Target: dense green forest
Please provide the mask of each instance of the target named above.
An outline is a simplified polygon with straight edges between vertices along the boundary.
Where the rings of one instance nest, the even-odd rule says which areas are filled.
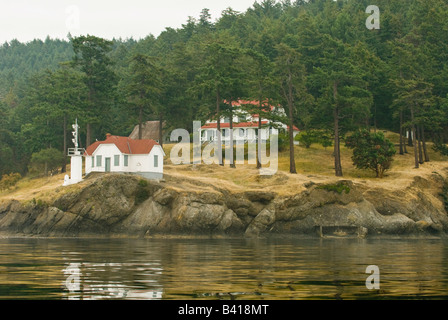
[[[141,40],[103,39],[90,35],[75,37],[68,36],[67,40],[48,39],[22,43],[15,40],[0,46],[0,175],[12,172],[27,174],[32,156],[49,149],[64,153],[71,144],[71,125],[77,117],[81,127],[82,148],[96,140],[103,140],[107,132],[128,136],[135,125],[147,120],[165,121],[169,127],[191,129],[193,120],[204,120],[215,114],[229,114],[233,112],[229,101],[241,98],[279,104],[285,108],[287,117],[281,120],[304,131],[328,131],[333,137],[336,175],[342,175],[337,159],[339,145],[347,132],[360,128],[392,130],[401,134],[399,153],[406,152],[405,132],[413,132],[414,144],[431,140],[443,150],[448,138],[448,6],[447,0],[376,0],[375,4],[380,10],[380,28],[370,30],[365,24],[371,14],[365,10],[372,2],[365,0],[312,0],[282,1],[265,0],[256,2],[244,12],[237,12],[229,8],[214,22],[208,9],[203,9],[198,18],[186,17],[186,22],[178,29],[168,28],[157,37],[150,35]],[[416,165],[427,159],[416,153]],[[260,103],[257,112],[270,116]],[[295,172],[294,161],[292,153],[291,172]]]

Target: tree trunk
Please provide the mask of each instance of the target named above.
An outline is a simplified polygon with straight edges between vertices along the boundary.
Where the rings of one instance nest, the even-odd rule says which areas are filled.
[[[295,162],[294,149],[293,122],[294,121],[290,120],[289,129],[289,138],[290,156],[290,173],[296,174],[297,173],[296,170]]]
[[[91,111],[93,103],[94,91],[92,88],[92,82],[90,79],[88,87],[90,88],[88,93],[87,106],[89,110],[87,111]],[[90,122],[86,124],[86,143],[85,148],[87,148],[90,146],[92,139],[92,131],[91,124]]]
[[[425,136],[424,131],[424,126],[422,125],[420,126],[421,134],[422,144],[424,156],[424,160],[425,162],[429,162],[430,161],[428,152],[427,151]]]
[[[407,145],[404,140],[406,139],[403,137],[403,143],[404,153],[407,154],[408,154],[407,147]]]
[[[138,135],[138,139],[141,140],[142,138],[142,134],[143,118],[143,106],[140,106],[139,111],[139,120]]]
[[[257,151],[257,169],[261,169],[262,168],[261,159],[261,134],[262,122],[261,118],[262,108],[262,99],[260,95],[259,100],[259,112],[258,127],[257,144],[258,142]]]
[[[63,160],[61,169],[61,173],[65,173],[66,172],[67,158],[67,116],[68,115],[64,114],[63,121]]]
[[[416,128],[417,134],[416,138],[417,138],[418,147],[419,163],[419,164],[423,164],[424,163],[423,156],[421,140],[421,130],[420,125],[417,125]]]
[[[89,123],[87,123],[86,128],[86,148],[90,146],[91,142],[91,137],[92,133],[91,124]]]
[[[340,156],[340,149],[339,128],[339,110],[337,102],[338,86],[337,82],[334,82],[333,87],[333,94],[335,102],[335,106],[333,110],[334,124],[334,146],[335,168],[335,175],[339,177],[339,176],[343,176],[341,161]]]
[[[294,174],[298,173],[296,171],[295,161],[294,148],[294,134],[293,130],[294,126],[293,121],[293,95],[292,88],[291,73],[289,76],[289,81],[288,83],[289,87],[289,91],[288,95],[289,95],[288,101],[289,107],[289,138],[290,160],[290,173]]]
[[[163,146],[163,115],[161,112],[159,115],[159,142],[160,146],[164,147]]]
[[[410,111],[411,109],[411,113],[412,131],[412,136],[414,152],[414,156],[415,168],[419,168],[418,153],[416,138],[416,132],[414,122],[414,109],[411,103]],[[411,137],[411,133],[409,136]]]
[[[216,131],[217,137],[218,157],[218,159],[219,165],[223,166],[224,165],[223,161],[222,152],[222,146],[221,133],[220,114],[220,92],[218,88],[216,98],[216,104],[217,124],[217,133]]]
[[[415,137],[414,132],[415,134],[414,130],[413,125],[410,129],[409,127],[408,133],[409,131],[408,140],[408,146],[413,147],[414,145],[413,138]]]
[[[233,141],[233,117],[232,104],[232,100],[231,98],[229,102],[230,110],[230,114],[229,133],[229,149],[230,163],[230,167],[232,168],[236,168],[234,161],[234,154],[233,150],[234,146]]]
[[[377,108],[375,102],[374,104],[374,133],[378,132],[377,131]]]
[[[404,111],[400,110],[400,119],[399,136],[399,154],[402,155],[404,154],[404,150],[403,145],[404,144],[403,139],[403,112]]]

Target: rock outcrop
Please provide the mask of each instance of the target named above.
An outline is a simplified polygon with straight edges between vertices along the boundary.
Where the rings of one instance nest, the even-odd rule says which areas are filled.
[[[237,236],[252,237],[275,235],[283,236],[300,235],[317,235],[316,230],[330,227],[362,230],[364,235],[392,234],[397,235],[444,235],[448,229],[448,218],[442,193],[445,179],[435,174],[428,178],[416,177],[411,185],[397,191],[359,185],[347,180],[338,180],[328,184],[309,183],[303,190],[293,195],[281,195],[271,191],[253,190],[234,192],[213,188],[197,190],[190,188],[177,188],[163,181],[156,182],[129,175],[112,175],[101,176],[84,188],[64,195],[50,203],[9,201],[0,205],[0,235],[7,236],[77,237],[141,237],[175,235]]]

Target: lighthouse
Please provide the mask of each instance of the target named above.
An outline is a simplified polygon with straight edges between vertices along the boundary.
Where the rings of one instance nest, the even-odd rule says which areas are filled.
[[[72,141],[74,145],[74,148],[68,148],[68,154],[71,158],[71,166],[70,177],[67,175],[65,176],[63,185],[65,186],[78,183],[82,180],[82,166],[83,162],[82,160],[84,149],[79,148],[78,139],[78,134],[79,126],[76,118],[75,124],[71,125],[74,130],[72,133],[73,137]]]

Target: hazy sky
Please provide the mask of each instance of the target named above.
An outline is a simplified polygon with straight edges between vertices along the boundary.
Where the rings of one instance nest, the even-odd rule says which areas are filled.
[[[189,16],[198,18],[202,9],[209,8],[213,21],[220,16],[222,11],[229,7],[237,11],[244,12],[257,0],[0,0],[0,43],[14,39],[24,42],[30,41],[36,38],[44,40],[47,36],[54,38],[66,39],[69,32],[74,36],[82,34],[89,34],[110,39],[114,37],[141,39],[151,33],[156,37],[167,27],[178,28],[187,21]]]

